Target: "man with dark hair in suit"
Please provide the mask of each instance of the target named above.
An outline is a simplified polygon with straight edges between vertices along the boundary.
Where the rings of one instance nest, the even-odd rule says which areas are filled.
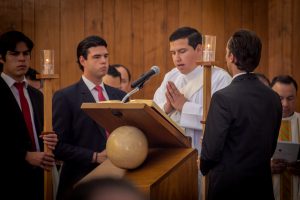
[[[114,67],[120,72],[121,76],[121,90],[127,93],[131,91],[131,74],[129,70],[126,66],[119,64],[112,64],[114,65],[110,65]]]
[[[274,77],[271,83],[271,88],[279,95],[281,100],[283,113],[282,114],[282,121],[279,133],[278,141],[282,142],[291,143],[300,143],[300,113],[296,112],[296,108],[297,92],[298,87],[297,83],[291,76],[287,75],[281,75]],[[283,159],[272,159],[271,163],[271,167],[273,175],[273,183],[274,195],[276,200],[300,200],[300,159],[298,154],[298,160],[294,162],[288,162]]]
[[[233,76],[233,80],[230,85],[214,93],[207,118],[201,154],[200,168],[203,175],[208,175],[208,200],[228,199],[235,200],[248,200],[252,199],[261,200],[274,200],[271,171],[270,160],[275,150],[281,121],[282,109],[279,96],[276,93],[259,81],[256,75],[252,73],[259,63],[261,55],[261,42],[257,35],[253,32],[248,30],[239,30],[232,35],[227,44],[226,53],[226,60],[228,68]]]
[[[67,199],[72,189],[73,185],[99,165],[106,159],[106,143],[108,135],[105,129],[100,126],[85,113],[81,108],[82,103],[87,102],[95,102],[107,100],[121,100],[127,94],[120,90],[104,84],[102,80],[108,69],[108,55],[107,44],[105,40],[97,36],[89,36],[79,43],[77,49],[77,61],[80,68],[83,72],[81,79],[76,83],[55,93],[53,99],[53,127],[59,136],[59,142],[55,150],[55,154],[63,163],[58,190],[57,199]]]
[[[30,65],[33,43],[29,38],[19,31],[10,31],[0,35],[0,61],[3,66],[3,71],[0,78],[0,90],[2,94],[0,99],[1,111],[0,115],[1,139],[2,142],[1,147],[2,172],[6,174],[2,178],[3,183],[1,195],[8,196],[12,199],[22,199],[39,200],[43,199],[43,171],[51,169],[55,165],[54,154],[43,152],[43,141],[50,149],[54,149],[57,142],[57,135],[53,133],[42,136],[43,122],[43,96],[41,92],[29,85],[25,75]]]

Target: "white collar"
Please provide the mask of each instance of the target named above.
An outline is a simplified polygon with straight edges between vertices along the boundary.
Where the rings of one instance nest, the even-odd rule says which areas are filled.
[[[95,89],[96,85],[88,79],[83,75],[82,74],[82,78],[84,82],[87,86],[90,91],[93,91],[91,90]],[[103,90],[105,90],[104,86],[103,81],[100,83],[100,87],[101,86]]]
[[[2,71],[1,76],[9,87],[11,88],[17,81],[8,75],[3,72]],[[28,82],[25,77],[25,75],[23,79],[21,82],[25,82],[25,86],[27,89],[28,85]]]
[[[246,72],[243,72],[239,73],[233,76],[233,79],[237,77],[248,73]],[[252,73],[252,72],[251,71],[251,73]]]
[[[293,119],[296,115],[296,112],[294,112],[291,116],[283,118],[281,119],[284,120],[289,120]]]

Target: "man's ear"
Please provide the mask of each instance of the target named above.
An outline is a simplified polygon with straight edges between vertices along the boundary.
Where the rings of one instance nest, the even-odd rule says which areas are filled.
[[[86,59],[82,56],[80,56],[79,59],[80,64],[83,66],[85,65]]]
[[[231,53],[229,53],[229,59],[231,63],[236,63],[236,60],[235,56]]]
[[[197,45],[195,50],[199,53],[202,52],[203,49],[201,48],[203,48],[201,44],[199,44]]]
[[[0,56],[0,63],[4,64],[4,62],[1,55]]]

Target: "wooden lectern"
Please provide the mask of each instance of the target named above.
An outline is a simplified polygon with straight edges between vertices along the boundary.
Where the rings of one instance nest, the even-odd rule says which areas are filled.
[[[149,153],[144,163],[136,169],[126,171],[123,177],[132,182],[151,200],[181,200],[185,199],[194,200],[198,200],[198,185],[197,150],[191,148],[191,143],[190,139],[184,135],[183,130],[164,113],[153,101],[147,100],[134,100],[127,103],[115,102],[111,101],[96,103],[84,103],[81,107],[84,111],[100,125],[104,127],[110,132],[121,126],[127,125],[136,127],[143,131],[148,140],[149,146]],[[86,177],[93,178],[104,175],[97,175],[97,170],[101,165],[100,165]]]

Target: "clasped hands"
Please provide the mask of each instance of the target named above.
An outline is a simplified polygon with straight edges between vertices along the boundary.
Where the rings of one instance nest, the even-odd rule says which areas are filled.
[[[166,92],[165,94],[166,98],[166,102],[164,106],[164,109],[167,114],[168,114],[174,110],[181,112],[184,104],[187,100],[181,92],[180,94],[180,92],[172,81],[168,81],[167,85],[166,86]]]
[[[290,163],[285,160],[281,159],[274,159],[271,161],[271,165],[272,173],[275,174],[280,174],[284,172],[286,170],[290,173],[296,176],[300,176],[300,161],[292,162]]]

